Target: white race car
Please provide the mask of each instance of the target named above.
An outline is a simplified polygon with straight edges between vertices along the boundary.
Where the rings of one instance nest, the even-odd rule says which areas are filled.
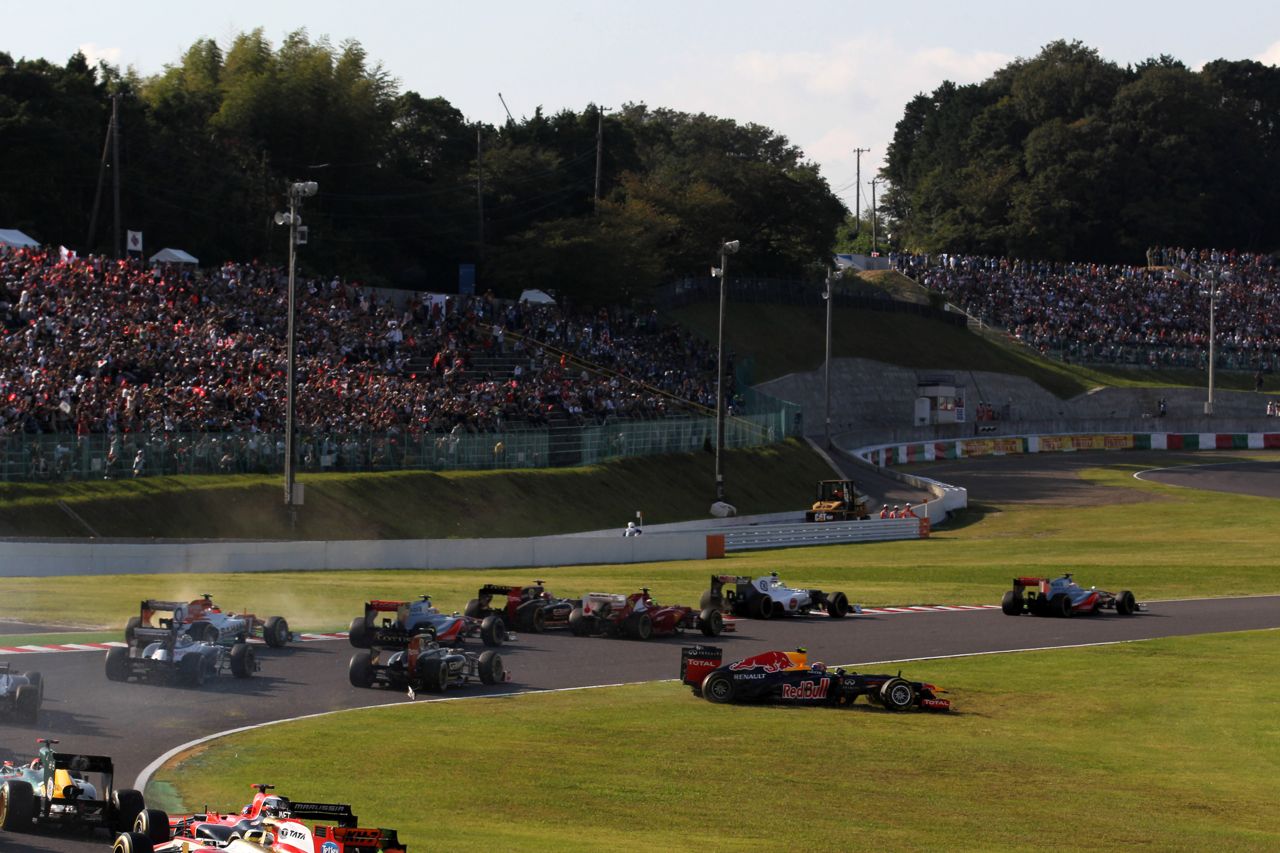
[[[225,612],[214,603],[210,594],[204,594],[200,598],[187,602],[150,599],[141,602],[140,615],[129,618],[125,630],[125,642],[133,643],[133,633],[137,628],[154,625],[158,613],[169,613],[173,622],[181,625],[183,631],[199,641],[228,645],[254,638],[262,639],[269,647],[283,647],[293,638],[286,620],[280,616],[273,616],[264,620],[251,613]]]
[[[841,618],[851,612],[861,613],[860,605],[851,605],[843,592],[828,593],[818,589],[800,589],[786,586],[775,572],[753,579],[749,577],[722,575],[711,575],[711,588],[703,594],[701,604],[703,608],[711,607],[730,612],[734,615],[766,619],[786,615],[808,614],[815,611],[822,611],[832,618]]]
[[[252,649],[242,641],[229,647],[216,643],[199,641],[184,631],[180,623],[165,619],[160,628],[136,627],[132,633],[132,641],[128,647],[114,647],[108,650],[105,665],[108,679],[115,681],[162,679],[177,680],[189,686],[200,687],[207,679],[227,672],[238,678],[249,678],[260,668]]]

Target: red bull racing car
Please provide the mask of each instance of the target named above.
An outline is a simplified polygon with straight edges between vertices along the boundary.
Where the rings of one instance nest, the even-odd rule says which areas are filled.
[[[518,630],[541,633],[549,627],[567,627],[572,610],[581,605],[580,601],[553,597],[545,588],[543,580],[536,580],[533,585],[526,586],[487,584],[480,588],[477,598],[470,600],[464,610],[465,616],[480,620],[492,615],[500,616],[506,624],[516,626]]]
[[[682,605],[658,605],[651,596],[648,587],[627,596],[602,593],[590,593],[583,598],[580,607],[574,609],[570,617],[570,628],[576,636],[624,636],[645,641],[653,636],[668,636],[695,629],[710,637],[719,636],[722,632],[736,631],[736,624],[732,618],[726,618],[716,608],[706,608],[701,611]]]
[[[1095,614],[1103,609],[1110,609],[1123,616],[1131,615],[1144,607],[1138,604],[1132,592],[1127,590],[1115,593],[1095,588],[1084,589],[1074,582],[1069,572],[1058,578],[1018,577],[1013,579],[1013,588],[1004,594],[1001,606],[1006,615],[1018,616],[1025,612],[1033,615],[1069,617],[1075,614]]]
[[[946,692],[934,684],[906,680],[899,675],[869,675],[809,662],[804,649],[791,652],[771,651],[728,664],[722,664],[722,650],[716,647],[696,646],[683,649],[681,664],[681,681],[692,688],[694,693],[714,703],[747,702],[772,702],[801,705],[852,705],[859,696],[890,711],[922,710],[948,711],[951,703],[937,694]]]

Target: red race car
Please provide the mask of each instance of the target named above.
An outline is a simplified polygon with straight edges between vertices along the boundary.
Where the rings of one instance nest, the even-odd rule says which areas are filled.
[[[582,606],[571,612],[569,625],[576,636],[604,635],[609,636],[625,636],[635,639],[646,640],[653,636],[667,636],[680,634],[687,630],[698,629],[707,637],[719,636],[722,632],[736,631],[736,621],[731,617],[725,617],[719,610],[709,607],[699,611],[694,608],[680,605],[658,605],[651,596],[648,587],[627,596],[602,593],[589,593],[582,599]]]
[[[400,843],[394,830],[361,828],[349,805],[343,804],[293,802],[285,798],[268,793],[274,786],[259,784],[253,802],[243,808],[239,814],[221,814],[214,812],[170,818],[161,810],[145,810],[135,821],[133,831],[117,836],[112,853],[209,853],[234,849],[261,851],[265,853],[405,853],[406,847]],[[307,825],[304,820],[336,820],[336,825]]]

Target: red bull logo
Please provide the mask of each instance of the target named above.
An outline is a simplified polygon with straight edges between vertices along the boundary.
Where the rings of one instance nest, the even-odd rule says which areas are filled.
[[[729,669],[733,671],[754,670],[758,669],[768,673],[775,673],[794,668],[797,666],[790,653],[776,651],[772,651],[744,659],[730,665]]]
[[[806,680],[794,685],[786,684],[782,685],[782,697],[786,699],[825,699],[828,695],[831,678],[823,678],[817,682]]]

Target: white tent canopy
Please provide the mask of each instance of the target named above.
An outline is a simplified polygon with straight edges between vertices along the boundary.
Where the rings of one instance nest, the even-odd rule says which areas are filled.
[[[19,230],[13,229],[0,229],[0,248],[8,249],[11,248],[38,248],[40,244],[38,242]]]
[[[537,305],[556,304],[555,299],[544,291],[539,289],[527,289],[522,292],[518,301],[521,303],[528,303]]]
[[[152,264],[168,263],[179,264],[188,264],[198,266],[198,259],[186,252],[180,249],[168,248],[163,248],[149,259]]]

